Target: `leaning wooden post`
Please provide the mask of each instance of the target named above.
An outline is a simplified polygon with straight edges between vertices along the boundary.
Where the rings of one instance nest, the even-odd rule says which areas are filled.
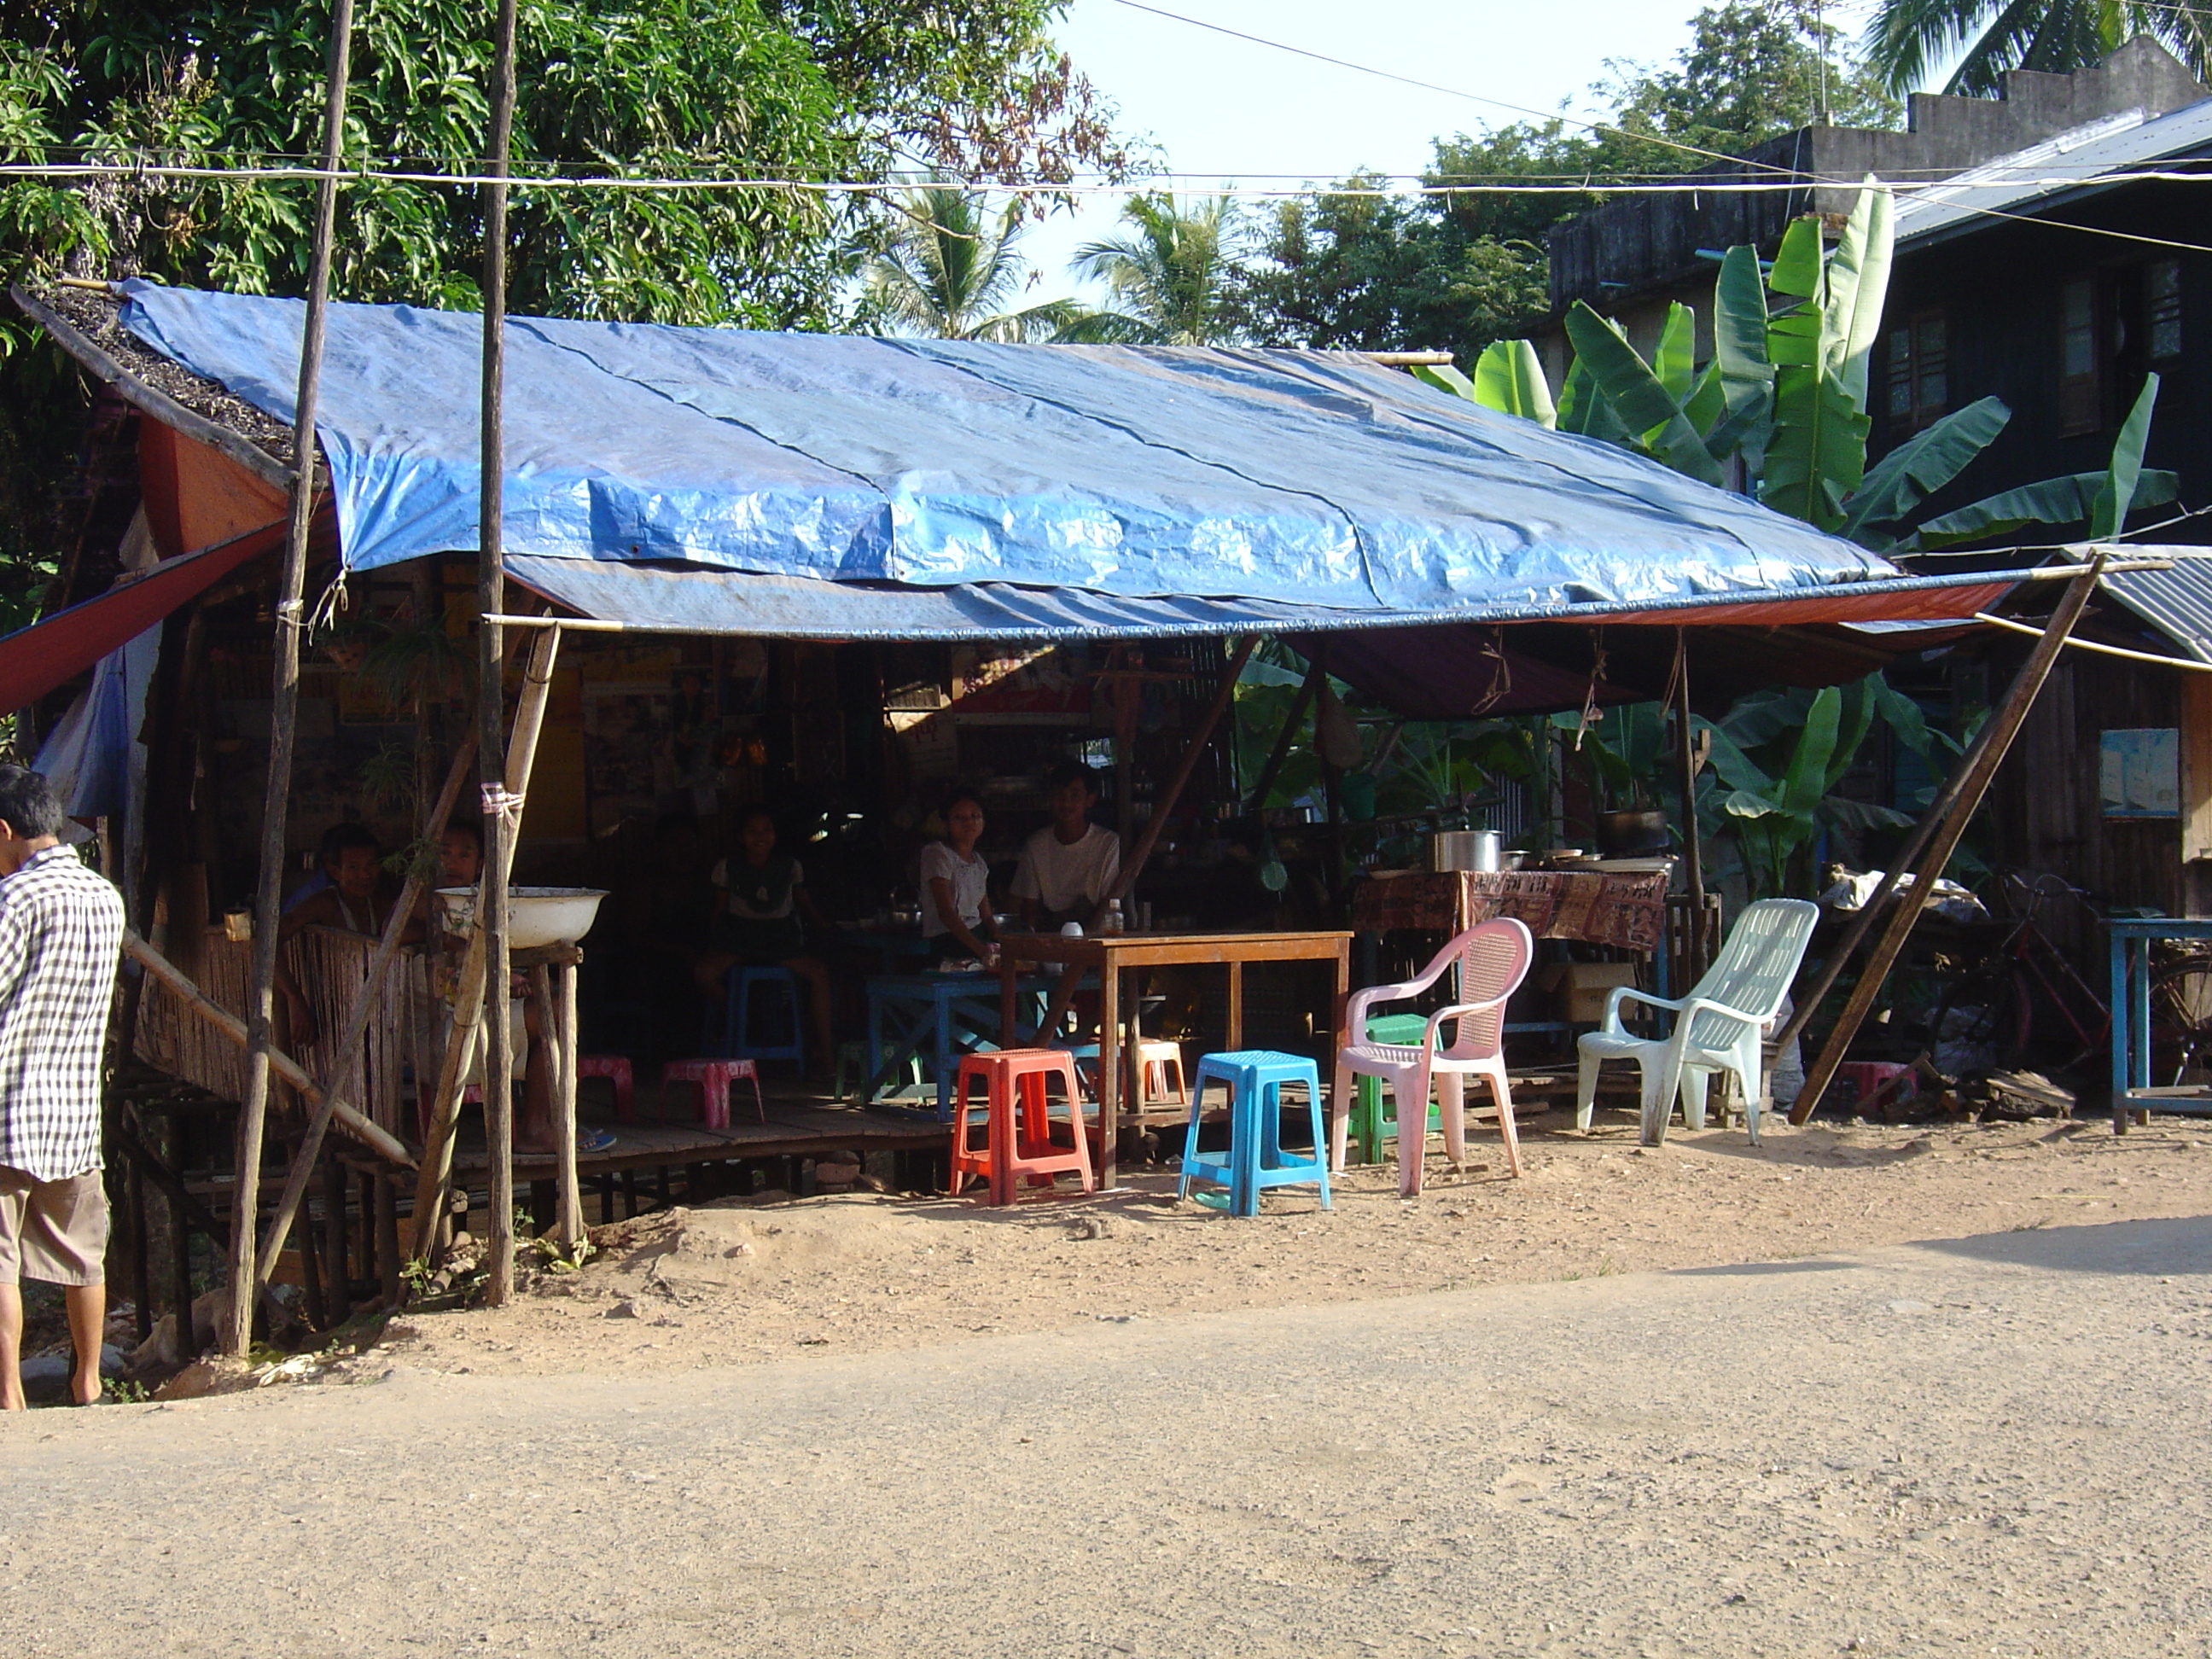
[[[496,763],[501,751],[503,630],[496,618],[503,612],[503,358],[507,281],[507,171],[514,107],[517,0],[498,0],[495,33],[484,216],[478,583],[480,642],[479,746],[484,769],[485,858],[477,920],[485,1002],[497,1012],[483,1028],[483,1091],[489,1164],[488,1306],[503,1306],[513,1287],[512,1055],[504,1011],[508,972],[507,879],[520,814],[510,809],[510,797],[522,793],[521,785],[503,785]]]
[[[1676,710],[1678,773],[1681,801],[1681,831],[1690,918],[1683,986],[1673,988],[1676,995],[1683,994],[1701,977],[1705,967],[1705,890],[1700,832],[1697,816],[1696,778],[1698,769],[1692,735],[1688,657],[1685,629],[1677,628],[1677,677],[1680,695]]]
[[[472,1065],[478,1040],[495,1026],[505,1036],[505,1019],[483,1020],[487,986],[485,933],[481,923],[471,932],[467,950],[457,979],[453,1017],[425,1139],[416,1190],[412,1255],[425,1258],[434,1242],[452,1163],[453,1133],[461,1090]],[[558,626],[548,624],[533,642],[512,732],[506,745],[506,766],[500,787],[505,795],[518,799],[526,793],[549,692],[558,643]],[[507,982],[503,975],[497,982],[496,1007],[505,1008]],[[495,860],[488,854],[483,876],[487,886],[495,869]],[[512,859],[512,836],[501,838],[501,858]],[[484,1088],[488,1118],[490,1109],[490,1089]]]
[[[1257,813],[1263,810],[1264,798],[1287,759],[1297,734],[1324,678],[1326,671],[1318,659],[1313,661],[1246,804],[1246,812]]]
[[[352,21],[352,0],[334,0],[326,75],[325,121],[294,426],[289,526],[276,610],[271,714],[248,1006],[249,1060],[237,1134],[230,1271],[233,1296],[218,1339],[224,1352],[241,1355],[250,1343],[254,1298],[241,1289],[255,1283],[259,1174],[270,1085],[270,1060],[287,812],[291,781],[306,560],[316,488],[316,408],[324,345],[339,162],[343,153]]]
[[[1927,853],[1914,873],[1915,896],[1924,896],[1939,878],[2062,649],[2098,585],[2106,558],[2101,552],[2069,585],[2029,658],[2012,683],[2000,708],[1990,716],[1988,741],[1977,745],[1972,762],[1953,798],[1949,815],[1932,831]],[[1907,939],[1922,907],[1917,902],[1896,905],[1862,970],[1843,1012],[1805,1076],[1802,1089],[1789,1115],[1792,1124],[1803,1124],[1815,1109]]]
[[[353,1088],[360,1069],[362,1042],[374,1000],[425,884],[419,869],[410,869],[362,985],[355,991],[330,1075],[323,1082],[324,1098],[312,1114],[275,1212],[265,1231],[259,1248],[256,1283],[267,1284],[306,1194],[311,1173],[340,1094]],[[441,793],[430,808],[424,829],[425,838],[433,841],[452,815],[463,782],[474,760],[475,742],[465,739],[454,757]]]

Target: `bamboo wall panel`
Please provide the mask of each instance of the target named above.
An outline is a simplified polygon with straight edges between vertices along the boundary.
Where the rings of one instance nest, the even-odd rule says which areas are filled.
[[[391,961],[379,986],[364,1033],[362,1079],[346,1097],[380,1126],[409,1144],[417,1139],[415,1079],[434,1076],[443,1044],[444,1008],[429,988],[427,963],[413,951],[401,950]],[[378,945],[372,937],[309,927],[286,945],[286,963],[308,1000],[319,1028],[315,1042],[295,1044],[289,1052],[318,1078],[332,1076],[333,1051],[356,990],[366,979]],[[158,981],[149,981],[134,1045],[139,1059],[222,1098],[237,1102],[245,1091],[246,1053],[207,1025]],[[196,981],[210,1000],[245,1018],[251,944],[229,940],[211,928],[200,939],[194,969]]]

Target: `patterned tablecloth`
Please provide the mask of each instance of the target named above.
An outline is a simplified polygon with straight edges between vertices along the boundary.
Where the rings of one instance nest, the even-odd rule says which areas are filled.
[[[1646,953],[1660,950],[1664,935],[1664,915],[1668,871],[1627,872],[1414,872],[1364,879],[1355,889],[1351,926],[1358,933],[1412,928],[1449,933],[1501,915],[1519,919],[1539,938],[1578,939]]]

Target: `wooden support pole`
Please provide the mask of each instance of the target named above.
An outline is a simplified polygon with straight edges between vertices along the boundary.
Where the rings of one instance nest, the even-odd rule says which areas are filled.
[[[186,1007],[239,1047],[249,1047],[248,1028],[239,1018],[207,998],[189,977],[128,929],[121,939],[124,951],[162,981]],[[331,1120],[378,1154],[403,1167],[414,1167],[415,1158],[402,1143],[353,1107],[338,1099],[331,1107]],[[285,1052],[272,1046],[266,1051],[270,1071],[293,1086],[312,1107],[328,1098],[314,1079]]]
[[[411,868],[392,911],[363,982],[355,993],[343,1024],[331,1072],[323,1083],[323,1097],[311,1115],[276,1211],[264,1234],[258,1283],[265,1285],[307,1192],[313,1169],[338,1098],[356,1086],[362,1055],[362,1041],[375,997],[425,884],[422,871]],[[422,832],[432,842],[453,813],[461,787],[473,762],[476,744],[470,738],[457,750],[441,793],[429,809]]]
[[[1986,741],[1978,744],[1951,795],[1948,811],[1929,833],[1926,854],[1914,872],[1914,893],[1924,896],[1942,875],[1965,830],[2100,579],[2106,557],[2098,554],[2087,568],[2071,580],[2038,643],[1985,725]],[[1922,908],[1917,902],[1895,906],[1838,1020],[1806,1074],[1803,1087],[1789,1116],[1792,1124],[1803,1124],[1815,1109],[1903,948]]]
[[[489,1185],[486,1304],[501,1307],[512,1293],[514,1272],[512,1060],[505,1009],[508,971],[507,884],[520,812],[507,811],[503,797],[524,793],[523,783],[504,783],[497,763],[501,751],[503,629],[495,618],[503,614],[503,357],[507,289],[507,170],[515,94],[514,71],[517,0],[498,0],[495,32],[486,170],[491,180],[483,186],[483,336],[478,574],[480,678],[478,716],[485,798],[485,856],[477,920],[475,963],[486,988],[478,1002],[496,1011],[483,1030],[483,1085]]]
[[[317,440],[315,421],[325,328],[339,164],[343,154],[352,25],[352,0],[334,0],[327,61],[324,139],[295,406],[289,526],[276,601],[271,710],[250,987],[248,1066],[238,1126],[230,1267],[233,1293],[219,1342],[225,1353],[243,1354],[249,1346],[255,1297],[246,1288],[255,1285],[258,1186],[271,1066],[273,1003],[289,799],[290,793],[307,551],[315,500]]]
[[[577,1058],[579,1048],[578,964],[562,963],[551,969],[555,992],[553,1012],[556,1017],[556,1041],[549,1047],[559,1073],[554,1080],[554,1134],[557,1174],[557,1240],[563,1254],[572,1261],[586,1231],[577,1167]]]
[[[434,1243],[452,1161],[453,1135],[462,1087],[475,1060],[477,1042],[495,1026],[505,1039],[506,1018],[484,1021],[486,945],[480,902],[478,925],[472,932],[457,981],[454,1013],[424,1142],[414,1211],[413,1255],[426,1259]],[[526,792],[557,652],[560,629],[549,627],[535,634],[512,732],[507,738],[505,769],[499,786],[507,795],[520,796]],[[496,869],[503,881],[507,868],[489,856],[495,825],[504,815],[487,817],[486,885]],[[500,860],[512,860],[513,838],[506,836],[497,842]],[[504,1011],[507,983],[504,975],[498,981],[496,1006]],[[489,1119],[492,1091],[483,1089]],[[511,1197],[511,1168],[507,1187]]]
[[[1691,927],[1684,957],[1684,985],[1674,988],[1674,995],[1684,995],[1705,969],[1705,895],[1701,841],[1696,806],[1696,781],[1698,766],[1691,726],[1689,669],[1685,629],[1677,628],[1677,678],[1679,695],[1676,710],[1678,775],[1681,802],[1681,830]]]

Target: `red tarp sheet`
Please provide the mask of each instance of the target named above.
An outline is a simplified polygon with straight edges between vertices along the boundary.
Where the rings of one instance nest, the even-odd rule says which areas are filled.
[[[250,560],[283,545],[286,526],[279,520],[215,545],[159,563],[144,574],[0,640],[0,711],[14,711],[40,698],[155,624]]]

